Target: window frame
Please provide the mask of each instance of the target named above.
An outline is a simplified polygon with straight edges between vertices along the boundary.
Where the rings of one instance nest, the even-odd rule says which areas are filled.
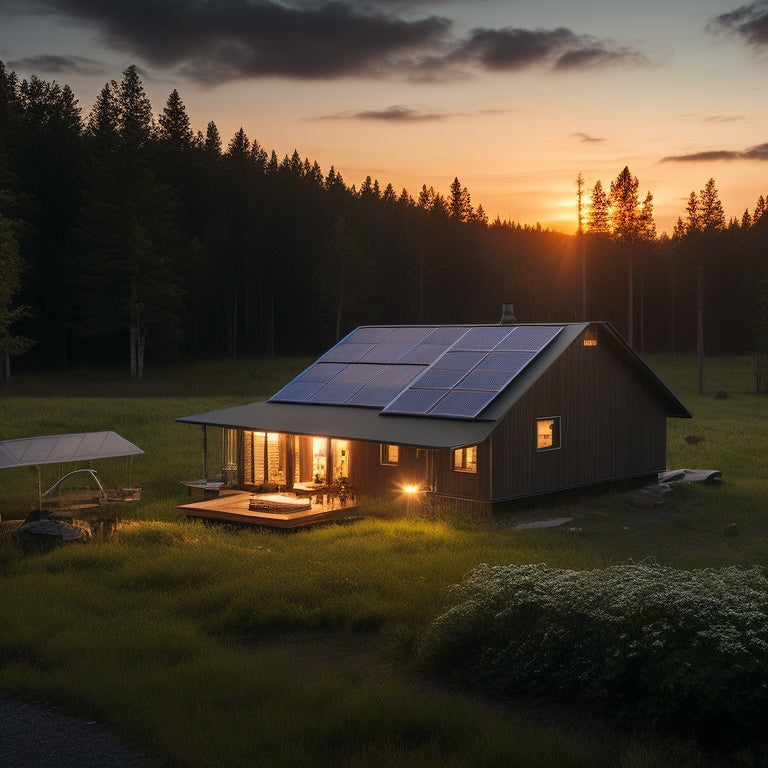
[[[549,416],[545,417],[537,417],[536,422],[535,437],[537,454],[561,449],[562,443],[562,428],[560,416]],[[550,428],[552,432],[552,441],[551,445],[547,445],[541,446],[539,438],[540,434],[539,429],[539,425],[543,422],[551,422]]]
[[[400,446],[398,444],[384,443],[380,443],[380,464],[384,466],[398,466],[399,462],[399,450]],[[392,449],[394,449],[395,455],[394,460],[392,457]]]
[[[477,474],[478,470],[478,444],[474,444],[452,449],[451,461],[452,471],[467,474]],[[468,459],[470,450],[474,455],[474,459],[471,463]],[[460,456],[460,461],[457,463],[457,456]]]

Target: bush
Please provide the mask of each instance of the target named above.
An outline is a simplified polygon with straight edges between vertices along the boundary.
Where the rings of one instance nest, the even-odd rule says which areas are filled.
[[[504,694],[527,694],[587,705],[660,727],[690,730],[700,736],[762,737],[764,713],[768,704],[768,579],[763,568],[683,571],[651,564],[617,566],[595,571],[560,570],[541,565],[477,567],[455,591],[459,601],[432,624],[419,649],[423,661],[463,682]]]

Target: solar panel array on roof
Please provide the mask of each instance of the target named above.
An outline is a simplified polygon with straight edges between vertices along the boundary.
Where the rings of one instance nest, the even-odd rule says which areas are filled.
[[[376,326],[356,329],[270,399],[274,402],[350,405],[383,409],[382,413],[458,418],[476,418],[561,330],[563,326]]]
[[[476,418],[527,366],[562,330],[562,326],[487,326],[471,328],[460,338],[420,376],[383,409],[383,413],[459,418]]]

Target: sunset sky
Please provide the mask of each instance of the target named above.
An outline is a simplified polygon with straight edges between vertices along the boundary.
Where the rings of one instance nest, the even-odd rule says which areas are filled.
[[[332,164],[348,184],[360,185],[367,175],[417,196],[424,183],[445,195],[455,176],[490,217],[573,232],[576,228],[576,176],[581,171],[588,191],[598,179],[606,189],[625,165],[638,177],[641,197],[652,191],[658,230],[670,233],[689,196],[714,176],[727,216],[740,218],[768,188],[768,0],[739,5],[739,0],[377,0],[107,0],[0,0],[0,59],[21,78],[37,77],[71,85],[86,115],[103,85],[136,63],[156,114],[160,113],[170,92],[177,87],[196,132],[214,120],[226,144],[238,128],[281,158],[295,149],[327,172]]]

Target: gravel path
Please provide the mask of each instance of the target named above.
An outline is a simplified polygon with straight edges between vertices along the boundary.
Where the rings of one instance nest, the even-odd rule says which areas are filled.
[[[24,704],[8,699],[0,699],[0,768],[152,768],[153,764],[150,759],[116,740],[109,732],[94,723],[59,714],[56,710],[40,706]]]

